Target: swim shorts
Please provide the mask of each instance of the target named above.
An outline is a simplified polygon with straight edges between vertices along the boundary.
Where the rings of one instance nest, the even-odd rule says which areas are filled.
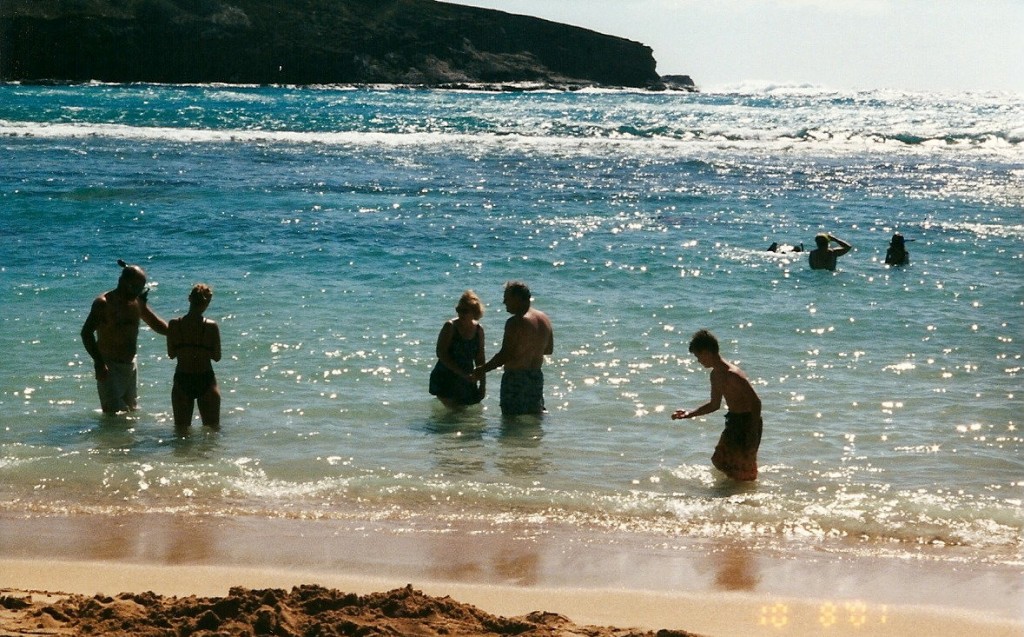
[[[134,411],[138,406],[137,381],[137,365],[135,360],[129,363],[107,362],[108,375],[106,379],[102,380],[97,379],[97,387],[102,409],[107,414],[128,411]]]
[[[751,413],[730,413],[725,414],[726,424],[712,457],[713,465],[732,479],[744,481],[756,480],[758,471],[757,455],[762,433],[762,423],[760,419],[755,422]]]
[[[543,372],[539,369],[530,369],[528,370],[505,370],[502,376],[500,396],[500,407],[503,415],[540,414],[545,411],[543,396]]]

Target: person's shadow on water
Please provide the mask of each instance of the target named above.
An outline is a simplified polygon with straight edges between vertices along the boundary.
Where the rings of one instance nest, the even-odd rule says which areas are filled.
[[[486,430],[486,422],[482,407],[476,405],[458,409],[450,409],[435,402],[427,419],[414,425],[432,438],[433,445],[431,452],[438,470],[444,473],[455,475],[469,475],[482,473],[485,467],[484,452],[484,434]]]
[[[473,439],[481,438],[486,427],[483,408],[479,404],[456,409],[447,408],[438,402],[433,402],[431,412],[427,419],[420,424],[420,428],[429,434],[448,435],[457,435]]]
[[[542,445],[544,434],[541,417],[533,415],[521,415],[519,416],[502,416],[498,439],[500,454],[497,461],[498,468],[506,475],[512,477],[538,476],[547,473],[551,463]]]
[[[173,435],[168,438],[167,442],[170,446],[174,457],[184,461],[199,460],[206,460],[214,457],[214,452],[220,447],[221,437],[221,430],[207,427],[196,428],[195,426],[185,429],[175,429]]]
[[[26,437],[21,441],[28,444],[37,444],[71,450],[80,448],[88,451],[90,456],[102,462],[122,461],[127,456],[135,452],[138,444],[137,427],[140,419],[124,414],[108,415],[97,412],[94,417],[84,420],[77,419],[60,423],[39,432],[37,436]]]
[[[712,497],[720,498],[724,498],[752,493],[758,490],[758,481],[739,481],[729,478],[717,470],[713,468],[711,471],[714,482],[710,486],[709,490]]]
[[[756,555],[750,547],[731,540],[721,539],[716,544],[710,554],[715,567],[715,587],[720,590],[729,591],[755,591],[762,580]]]

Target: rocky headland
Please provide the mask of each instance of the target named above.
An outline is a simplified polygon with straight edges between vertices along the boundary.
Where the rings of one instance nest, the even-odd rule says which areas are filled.
[[[463,87],[486,85],[518,88],[599,86],[694,90],[693,81],[661,80],[651,48],[640,43],[537,18],[428,0],[5,0],[0,3],[0,80],[15,81],[289,84],[391,84]]]

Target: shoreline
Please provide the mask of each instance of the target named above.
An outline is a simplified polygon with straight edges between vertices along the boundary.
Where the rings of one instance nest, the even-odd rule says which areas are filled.
[[[1020,606],[1024,580],[1017,569],[972,565],[955,568],[942,564],[799,553],[777,556],[757,556],[733,543],[687,543],[669,548],[640,545],[579,529],[559,529],[539,534],[536,529],[419,529],[378,521],[353,522],[142,515],[19,518],[0,514],[0,589],[112,595],[149,591],[170,596],[223,596],[232,587],[288,589],[302,584],[316,584],[360,595],[412,586],[431,596],[449,596],[493,614],[511,617],[535,611],[559,612],[578,624],[683,630],[715,637],[734,635],[817,635],[827,623],[831,634],[903,635],[908,634],[995,636],[1024,635]]]

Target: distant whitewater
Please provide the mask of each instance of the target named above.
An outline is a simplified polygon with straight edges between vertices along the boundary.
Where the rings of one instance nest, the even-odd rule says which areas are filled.
[[[516,93],[369,89],[98,84],[85,86],[0,86],[0,239],[0,350],[0,507],[9,514],[172,512],[329,519],[454,520],[609,527],[670,543],[673,538],[734,537],[764,549],[799,546],[966,563],[1023,564],[1024,437],[1021,432],[1024,250],[1024,101],[1013,95],[822,91],[807,87],[664,94],[604,91]],[[143,409],[130,417],[103,418],[78,332],[93,297],[116,283],[118,257],[144,265],[153,281],[150,303],[165,319],[185,313],[190,285],[207,281],[216,292],[208,315],[222,324],[225,357],[216,367],[224,396],[223,431],[174,438],[169,395],[173,367],[161,338],[144,330],[139,355]],[[426,393],[437,333],[463,289],[474,288],[485,301],[488,355],[497,351],[504,317],[500,290],[508,279],[524,279],[555,323],[555,352],[546,367],[548,414],[540,421],[502,421],[497,406],[498,372],[483,406],[452,415]],[[736,486],[711,470],[709,457],[722,427],[722,411],[697,422],[672,422],[669,413],[707,400],[708,374],[685,350],[691,333],[709,327],[754,380],[765,406],[760,481]],[[770,242],[810,246],[820,231],[830,231],[855,245],[835,274],[808,270],[804,254],[766,252]],[[890,237],[897,231],[910,239],[911,266],[892,270],[881,263]]]

